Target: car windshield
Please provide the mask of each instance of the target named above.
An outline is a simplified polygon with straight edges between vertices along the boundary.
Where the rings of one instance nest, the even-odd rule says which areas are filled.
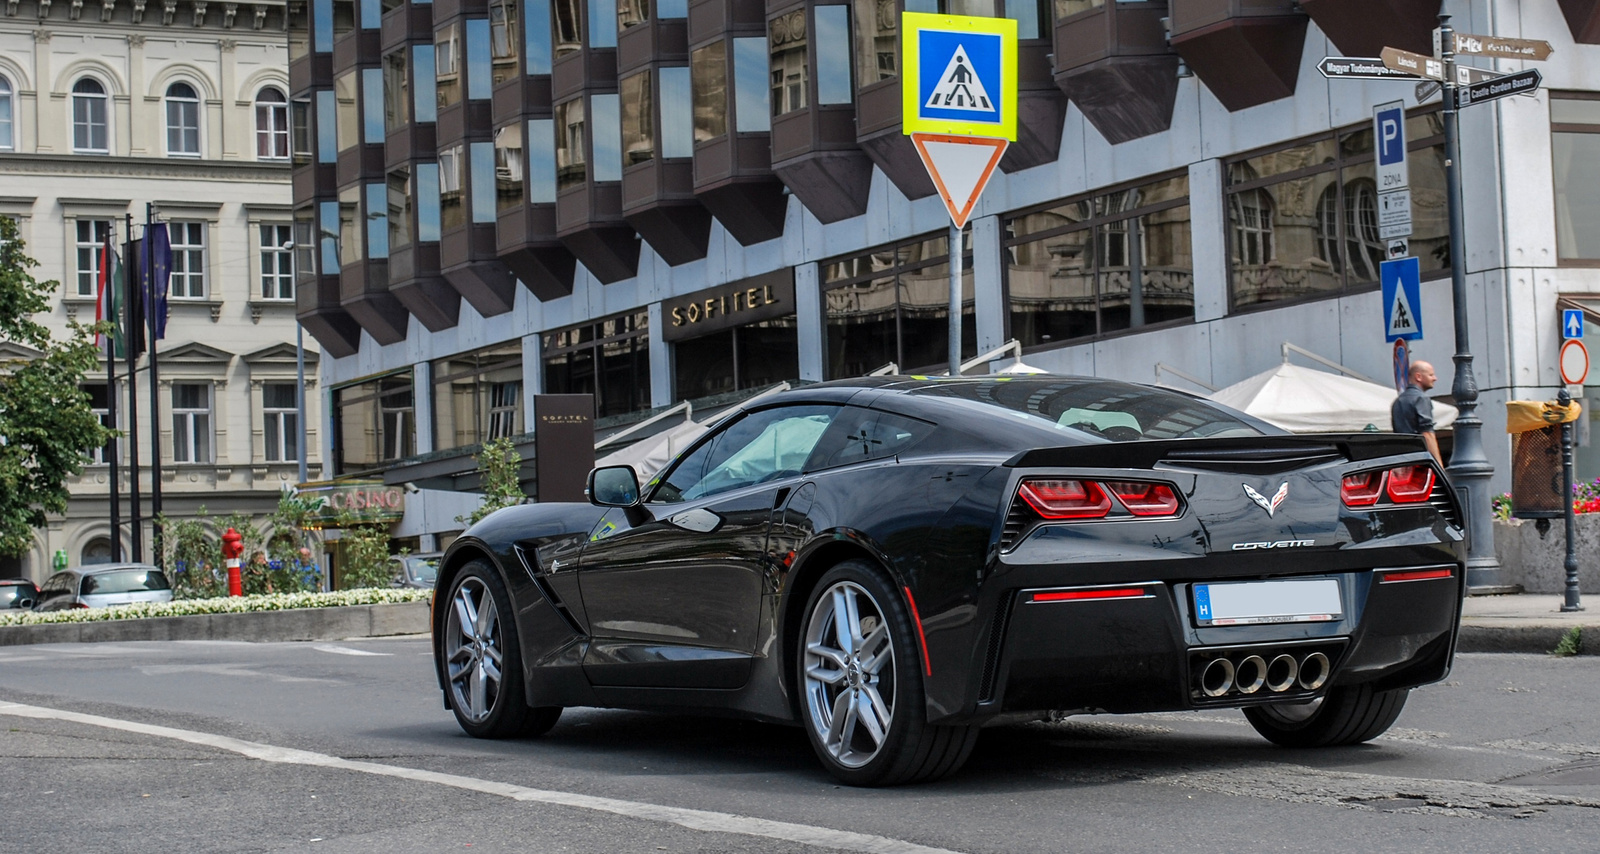
[[[1020,380],[939,384],[914,390],[913,394],[950,398],[1004,409],[1044,425],[1081,431],[1114,442],[1148,439],[1255,436],[1276,432],[1268,425],[1219,406],[1177,392],[1113,381],[1070,379]]]
[[[114,594],[169,590],[170,586],[166,577],[162,571],[154,568],[146,569],[137,568],[98,573],[84,576],[80,589],[80,595],[103,594]]]
[[[431,584],[436,582],[439,558],[410,557],[405,560],[408,573],[414,581]]]

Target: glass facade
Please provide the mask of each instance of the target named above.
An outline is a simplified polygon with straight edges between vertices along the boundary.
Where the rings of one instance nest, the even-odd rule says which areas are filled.
[[[1559,260],[1563,262],[1600,262],[1600,93],[1552,92],[1550,100],[1555,204],[1556,240]]]
[[[727,134],[727,78],[726,45],[725,41],[718,41],[692,51],[691,58],[692,92],[693,96],[693,129],[695,142],[703,142]]]
[[[520,340],[510,343],[434,361],[432,367],[435,450],[477,445],[490,440],[513,437],[528,432],[524,424],[523,401],[522,349]]]
[[[674,400],[691,400],[719,394],[757,389],[798,378],[798,342],[795,316],[791,315],[757,322],[674,343]]]
[[[1157,323],[1194,318],[1193,269],[1187,173],[1182,173],[1122,190],[1091,196],[1010,217],[1006,222],[1006,278],[1010,335],[1026,347],[1046,345]]]
[[[333,469],[335,475],[346,475],[373,469],[383,464],[414,455],[416,451],[415,405],[412,374],[408,371],[334,389],[331,394],[333,413]]]
[[[544,392],[550,394],[595,394],[597,417],[619,415],[650,408],[650,378],[648,328],[648,312],[637,311],[544,333],[541,346]]]
[[[823,262],[822,270],[827,346],[825,377],[831,379],[864,375],[892,362],[907,374],[923,367],[934,371],[948,366],[949,254],[947,237],[935,236],[915,239],[856,256]],[[970,238],[967,234],[962,284],[963,356],[976,355],[976,331],[971,319],[974,307]]]

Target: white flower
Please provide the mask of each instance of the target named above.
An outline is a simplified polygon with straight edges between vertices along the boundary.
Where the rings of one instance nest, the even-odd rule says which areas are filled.
[[[275,594],[183,600],[161,603],[144,602],[118,606],[45,612],[0,612],[0,627],[208,614],[255,612],[355,605],[381,604],[427,601],[434,591],[421,589],[365,588],[339,592]]]

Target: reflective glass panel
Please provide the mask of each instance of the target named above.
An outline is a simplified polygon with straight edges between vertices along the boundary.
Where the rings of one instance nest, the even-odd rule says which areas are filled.
[[[616,0],[588,0],[589,47],[594,48],[616,47],[617,34],[617,17]]]
[[[494,80],[492,76],[493,58],[491,52],[489,20],[483,19],[470,19],[465,22],[466,34],[466,58],[468,66],[467,85],[467,97],[471,99],[486,99],[491,97]]]
[[[663,158],[691,157],[693,153],[694,134],[690,68],[684,66],[659,68],[660,122],[660,146]]]
[[[649,0],[615,0],[617,9],[617,20],[619,31],[645,23],[649,20]]]
[[[385,183],[374,183],[366,185],[365,207],[367,251],[369,259],[385,259],[389,256],[388,189]]]
[[[691,61],[694,121],[694,138],[697,143],[723,136],[727,133],[727,82],[726,41],[717,41],[693,51]]]
[[[413,72],[409,77],[415,87],[413,106],[416,123],[434,123],[437,118],[438,97],[435,77],[427,71],[436,68],[435,47],[431,44],[413,46]]]
[[[853,98],[849,29],[849,7],[840,5],[815,6],[813,11],[817,61],[817,100],[819,104],[850,104]]]
[[[656,0],[656,13],[659,18],[666,19],[687,17],[687,0]]]
[[[492,0],[489,9],[490,40],[493,63],[493,84],[497,85],[517,74],[518,34],[518,0]]]
[[[586,179],[586,162],[584,138],[585,128],[584,100],[580,98],[557,105],[555,109],[556,155],[558,186],[563,189],[582,184]]]
[[[771,102],[773,115],[780,115],[805,108],[807,104],[807,83],[808,73],[807,50],[808,36],[805,7],[770,20],[768,39],[770,58],[770,70]]]
[[[579,7],[580,0],[551,0],[554,4],[554,22],[555,56],[561,56],[579,50],[581,46],[582,35],[581,31]]]
[[[546,75],[551,73],[552,55],[550,5],[549,0],[524,0],[523,10],[524,30],[525,73],[529,75]]]
[[[593,115],[593,180],[599,182],[620,181],[623,164],[621,142],[619,97],[615,94],[597,94],[591,96],[591,108]]]
[[[325,89],[316,91],[317,120],[316,125],[318,152],[318,163],[336,163],[339,148],[337,131],[339,118],[338,107],[334,91]]]
[[[409,105],[411,96],[409,90],[406,52],[403,48],[384,55],[382,67],[383,79],[383,100],[384,122],[386,131],[395,131],[405,126],[409,120]]]
[[[1600,134],[1556,132],[1552,134],[1558,257],[1563,260],[1600,259]],[[1586,102],[1566,102],[1557,100],[1555,104],[1590,103]]]
[[[736,128],[741,133],[770,131],[771,121],[766,70],[767,63],[766,38],[734,38],[734,60]]]
[[[357,73],[353,70],[335,77],[335,92],[337,99],[337,145],[340,152],[349,150],[359,143],[360,118],[358,108]]]
[[[898,15],[893,3],[881,3],[877,0],[854,0],[857,77],[857,84],[864,87],[878,81],[892,78],[898,75]]]
[[[358,229],[360,218],[361,187],[357,184],[339,190],[339,233],[340,260],[343,265],[363,260],[363,236]]]
[[[386,189],[387,197],[387,221],[389,246],[392,252],[407,248],[411,244],[412,190],[409,167],[401,166],[387,173]]]
[[[494,223],[496,219],[496,188],[495,151],[493,142],[474,142],[469,145],[472,184],[471,192],[472,221],[479,224]]]
[[[619,83],[621,114],[622,147],[625,166],[647,161],[654,156],[654,131],[652,118],[651,73],[647,70],[622,79]]]
[[[340,271],[340,249],[339,245],[340,223],[340,206],[338,201],[324,201],[319,204],[319,241],[321,249],[320,268],[321,275],[337,275]]]
[[[522,204],[523,194],[524,153],[522,142],[522,127],[519,123],[496,129],[494,140],[494,160],[496,209],[502,211],[514,209]]]
[[[384,144],[385,138],[384,69],[380,68],[367,68],[362,70],[363,120],[363,141],[368,144]]]
[[[434,48],[435,56],[437,103],[438,107],[446,107],[459,102],[462,96],[462,88],[460,76],[461,60],[460,53],[461,41],[459,24],[454,23],[436,31]]]
[[[555,202],[557,193],[556,180],[557,173],[555,143],[555,124],[553,119],[532,119],[527,122],[527,135],[528,169],[526,185],[529,202],[533,204],[549,204]]]
[[[466,152],[462,145],[455,145],[440,151],[438,156],[440,213],[440,219],[443,230],[452,230],[466,224],[466,214],[463,195],[463,185],[466,167],[464,161]]]
[[[417,215],[417,242],[437,242],[440,238],[442,223],[440,174],[438,164],[434,163],[418,163],[414,166]]]
[[[333,21],[333,0],[313,0],[312,9],[312,16],[313,48],[315,52],[322,53],[332,52],[334,34]]]

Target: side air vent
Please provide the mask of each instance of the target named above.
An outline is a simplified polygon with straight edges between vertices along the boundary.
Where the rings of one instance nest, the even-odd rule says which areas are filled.
[[[997,609],[987,648],[980,684],[979,702],[986,702],[993,699],[998,668],[1003,642],[1015,596],[1008,596],[1001,601]]]
[[[1164,456],[1162,462],[1174,466],[1250,474],[1274,474],[1334,462],[1346,461],[1347,457],[1336,447],[1331,445],[1300,445],[1293,447],[1220,448],[1173,449]]]
[[[1002,528],[999,545],[1002,552],[1010,551],[1021,540],[1028,530],[1037,520],[1037,516],[1029,510],[1021,499],[1014,498]]]
[[[1447,523],[1457,528],[1464,528],[1459,510],[1443,478],[1439,477],[1435,479],[1432,491],[1428,499],[1430,503]]]

